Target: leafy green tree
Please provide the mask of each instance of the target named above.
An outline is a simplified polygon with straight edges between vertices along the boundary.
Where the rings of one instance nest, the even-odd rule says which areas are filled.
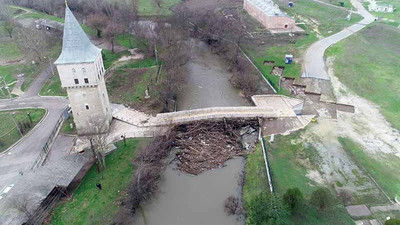
[[[291,188],[290,190],[289,188],[283,196],[283,199],[284,203],[288,206],[291,211],[293,212],[293,210],[303,202],[303,195],[299,189],[297,188]]]
[[[392,219],[390,219],[385,222],[384,225],[400,225],[400,219],[394,218]]]
[[[319,188],[312,193],[310,201],[310,204],[315,206],[316,207],[320,210],[326,209],[330,207],[331,206],[333,202],[333,198],[330,192],[327,188]]]
[[[248,209],[248,220],[249,224],[254,225],[290,225],[291,223],[289,220],[289,212],[287,208],[283,203],[280,197],[275,195],[264,192],[259,195],[250,202]]]

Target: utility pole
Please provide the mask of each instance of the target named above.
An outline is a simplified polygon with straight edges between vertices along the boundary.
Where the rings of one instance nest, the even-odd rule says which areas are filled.
[[[20,129],[20,128],[16,122],[14,118],[14,116],[15,112],[14,111],[11,115],[11,117],[13,121],[17,128],[17,129],[19,132],[21,136],[22,138],[23,136],[23,135]]]

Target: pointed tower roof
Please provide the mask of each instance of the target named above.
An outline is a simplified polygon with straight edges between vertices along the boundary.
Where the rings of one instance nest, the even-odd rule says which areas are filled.
[[[101,51],[102,50],[93,45],[83,30],[68,6],[66,6],[65,14],[65,18],[63,40],[62,51],[59,57],[54,64],[84,63],[87,62],[94,62],[96,58]]]

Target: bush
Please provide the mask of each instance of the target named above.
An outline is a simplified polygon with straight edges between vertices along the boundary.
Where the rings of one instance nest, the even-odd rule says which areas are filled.
[[[291,188],[293,189],[288,189],[284,195],[283,194],[283,199],[284,203],[288,206],[291,211],[303,202],[303,196],[301,192],[298,188]]]
[[[287,208],[279,197],[275,195],[264,192],[259,195],[250,202],[248,208],[248,224],[255,225],[262,225],[266,224],[271,225],[287,225],[291,224],[289,217],[289,212]]]
[[[384,225],[400,225],[400,219],[393,218],[395,219],[390,219],[385,222]]]
[[[310,204],[316,207],[320,210],[326,209],[330,207],[332,204],[333,200],[332,196],[330,192],[327,188],[319,188],[312,193],[310,201]]]

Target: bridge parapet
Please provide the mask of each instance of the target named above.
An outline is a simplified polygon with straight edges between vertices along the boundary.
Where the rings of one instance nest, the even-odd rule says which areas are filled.
[[[303,102],[300,100],[278,95],[259,95],[252,98],[256,106],[232,107],[215,107],[189,110],[167,113],[161,113],[153,116],[127,108],[115,110],[113,113],[114,118],[139,127],[167,126],[204,120],[216,120],[226,118],[281,118],[296,117],[301,111]]]

